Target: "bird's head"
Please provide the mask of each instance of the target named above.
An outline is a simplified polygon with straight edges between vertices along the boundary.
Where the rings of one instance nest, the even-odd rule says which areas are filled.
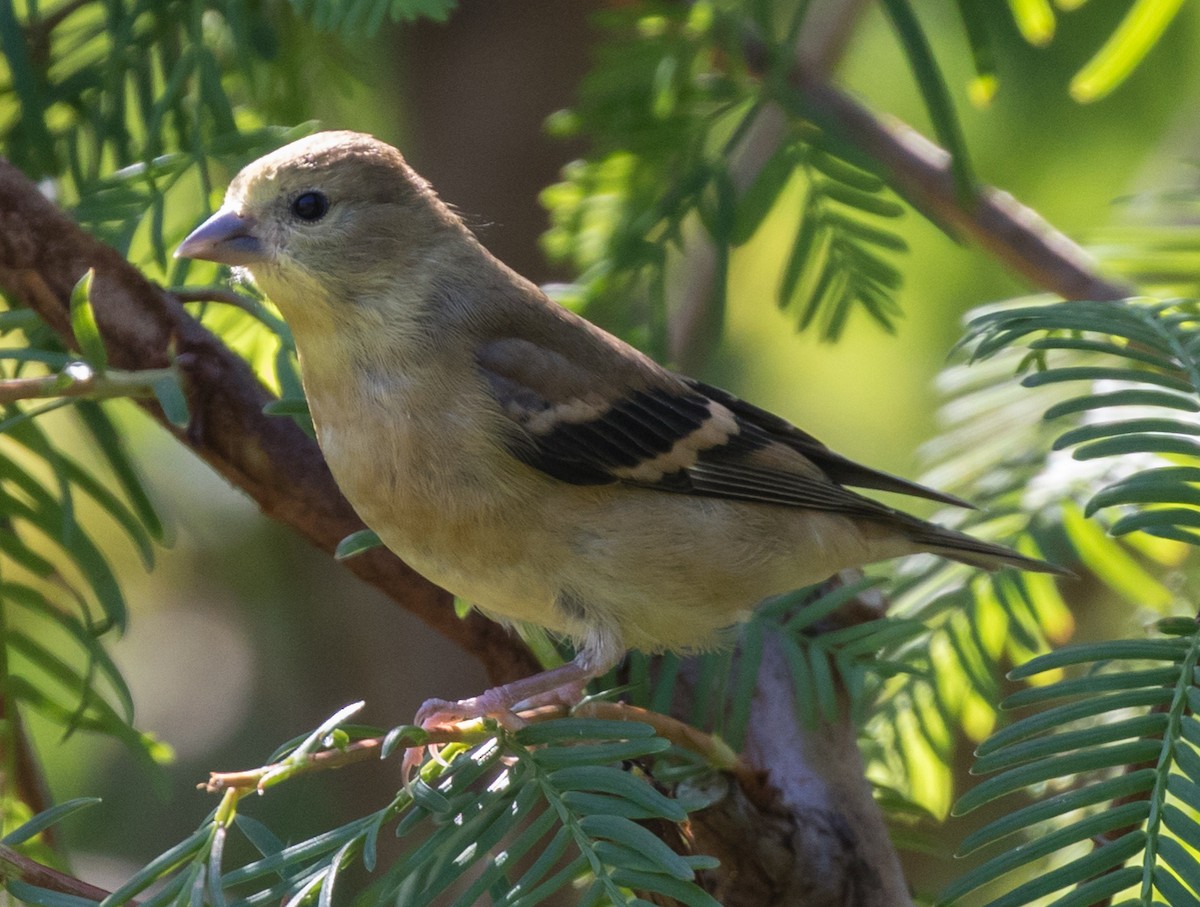
[[[366,304],[382,295],[394,299],[396,285],[419,278],[422,268],[412,266],[469,233],[395,148],[368,135],[341,131],[318,133],[285,146],[247,165],[230,184],[223,206],[184,240],[175,255],[224,263],[246,272],[292,321],[310,314],[313,306]]]

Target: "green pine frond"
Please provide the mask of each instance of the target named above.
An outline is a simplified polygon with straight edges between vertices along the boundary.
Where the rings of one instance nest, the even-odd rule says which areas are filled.
[[[1136,532],[1193,545],[1200,539],[1200,499],[1194,487],[1200,472],[1200,359],[1200,325],[1195,301],[1132,300],[1107,303],[1078,302],[1005,308],[983,314],[970,323],[966,340],[977,358],[986,358],[1018,345],[1026,350],[1022,384],[1028,388],[1049,388],[1057,398],[1043,416],[1057,432],[1052,450],[1069,452],[1079,471],[1096,479],[1083,504],[1085,515],[1101,514],[1114,537]]]
[[[973,773],[991,776],[959,799],[954,811],[960,815],[1020,792],[1035,793],[1040,799],[987,824],[964,840],[959,852],[963,856],[1019,834],[1025,841],[1008,847],[961,877],[943,894],[940,903],[950,904],[1016,870],[1036,866],[1035,876],[988,902],[990,907],[1015,907],[1036,902],[1056,905],[1087,904],[1123,893],[1148,906],[1156,895],[1171,904],[1194,903],[1200,880],[1200,862],[1196,857],[1199,826],[1200,725],[1191,714],[1200,701],[1196,680],[1200,640],[1195,621],[1159,625],[1172,634],[1136,640],[1070,646],[1032,660],[1011,673],[1011,679],[1022,680],[1069,668],[1072,675],[1016,694],[1003,704],[1009,711],[1052,702],[1057,704],[1024,716],[981,744]]]
[[[186,904],[200,887],[209,903],[242,907],[271,903],[332,903],[342,871],[356,861],[375,877],[359,902],[472,905],[483,901],[508,907],[527,907],[574,888],[578,903],[624,907],[645,903],[641,895],[665,896],[695,907],[718,907],[696,883],[696,872],[716,866],[708,856],[679,854],[646,827],[667,828],[687,820],[687,807],[661,790],[655,776],[659,765],[674,760],[669,744],[647,726],[633,722],[567,718],[531,725],[513,734],[501,733],[473,745],[453,744],[391,801],[369,814],[306,839],[285,844],[263,824],[236,811],[230,797],[191,834],[156,857],[105,900],[104,907],[117,907],[157,884],[143,905]],[[272,786],[315,755],[338,750],[368,731],[345,723],[358,705],[343,710],[289,746],[262,781]],[[87,803],[72,802],[38,816],[9,836],[15,845]],[[254,852],[237,865],[227,864],[224,844],[231,833],[244,838]],[[383,864],[378,839],[385,833],[413,843],[398,856]],[[33,903],[54,893],[30,888],[26,893]]]
[[[575,109],[551,117],[550,130],[567,136],[586,134],[597,148],[592,155],[565,168],[563,181],[544,191],[541,201],[551,212],[552,226],[542,240],[546,252],[581,275],[573,285],[553,288],[558,299],[624,331],[628,338],[661,356],[666,354],[664,278],[674,249],[703,232],[717,255],[715,285],[704,311],[706,343],[720,336],[723,325],[728,258],[751,239],[769,216],[786,213],[796,222],[777,296],[780,306],[795,313],[798,327],[818,329],[824,339],[836,340],[855,311],[890,330],[899,311],[895,296],[903,277],[894,260],[907,246],[889,223],[905,211],[879,176],[846,159],[850,153],[806,119],[793,98],[771,80],[748,77],[737,17],[715,4],[699,4],[610,13],[605,17],[614,37],[583,87]],[[747,185],[736,188],[728,161],[768,109],[785,111],[789,121],[777,145]]]

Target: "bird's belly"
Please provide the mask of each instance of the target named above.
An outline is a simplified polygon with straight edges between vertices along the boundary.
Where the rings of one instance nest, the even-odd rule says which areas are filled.
[[[845,566],[875,559],[853,544],[857,531],[845,517],[794,508],[739,503],[618,486],[572,486],[550,478],[465,435],[438,450],[455,452],[441,457],[417,444],[431,432],[451,432],[453,423],[415,428],[399,419],[390,431],[362,431],[363,419],[318,420],[319,438],[337,482],[361,517],[395,553],[426,578],[497,617],[534,623],[581,641],[599,631],[623,646],[648,650],[708,648],[721,641],[721,631],[744,619],[762,598],[826,578]],[[836,537],[852,544],[832,551],[825,541]]]
[[[696,650],[714,647],[728,637],[723,631],[745,619],[762,599],[826,579],[842,568],[874,559],[855,543],[858,532],[849,520],[837,515],[778,506],[751,504],[617,487],[600,490],[575,530],[570,583],[590,592],[589,602],[617,627],[628,647],[650,650]],[[835,548],[830,539],[842,540]]]
[[[453,457],[441,456],[419,445],[415,439],[428,436],[425,431],[405,431],[402,422],[386,433],[358,431],[358,424],[340,426],[325,421],[318,428],[321,445],[337,483],[362,520],[379,535],[384,544],[421,575],[455,595],[503,618],[534,622],[557,632],[570,632],[553,607],[557,592],[554,563],[557,553],[538,543],[525,528],[537,524],[538,494],[507,477],[477,467],[470,439],[462,437]]]

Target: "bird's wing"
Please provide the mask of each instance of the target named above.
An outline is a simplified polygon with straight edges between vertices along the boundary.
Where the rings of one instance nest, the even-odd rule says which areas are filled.
[[[475,360],[495,400],[513,425],[508,450],[520,460],[562,481],[578,485],[620,483],[673,492],[837,511],[878,519],[892,518],[897,512],[841,487],[841,483],[903,492],[954,503],[958,500],[850,462],[783,420],[715,388],[668,373],[641,359],[618,363],[616,388],[611,373],[602,379],[586,365],[527,340],[507,338],[490,341],[479,348]],[[608,349],[608,357],[624,350]]]
[[[813,462],[834,481],[840,484],[897,493],[926,499],[962,508],[975,509],[973,504],[955,496],[855,462],[837,453],[812,436],[783,419],[720,389],[681,375],[681,380],[691,388],[726,406],[738,417],[759,427],[777,441],[793,449]]]

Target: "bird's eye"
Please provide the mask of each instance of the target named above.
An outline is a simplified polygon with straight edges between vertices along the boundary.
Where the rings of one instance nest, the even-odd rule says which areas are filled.
[[[315,191],[307,191],[296,197],[292,202],[290,207],[291,213],[303,221],[312,222],[320,220],[329,209],[329,200],[323,193]]]

